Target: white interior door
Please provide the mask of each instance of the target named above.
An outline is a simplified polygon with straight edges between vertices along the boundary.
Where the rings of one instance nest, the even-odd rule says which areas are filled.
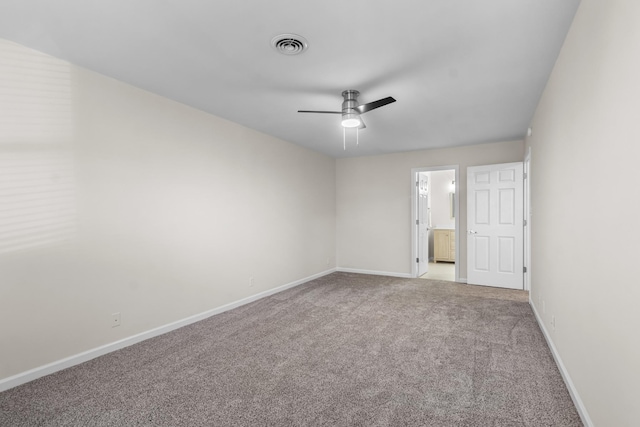
[[[417,224],[418,260],[417,258],[418,268],[418,277],[422,276],[428,271],[429,249],[429,230],[430,226],[429,221],[429,200],[428,183],[429,175],[420,172],[416,185],[417,197],[416,211]]]
[[[517,289],[523,289],[523,162],[472,167],[467,168],[467,246],[468,258],[467,283],[472,284]]]

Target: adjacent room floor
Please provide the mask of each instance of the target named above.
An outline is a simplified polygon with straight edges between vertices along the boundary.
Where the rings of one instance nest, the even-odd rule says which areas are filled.
[[[447,262],[438,262],[440,263],[429,262],[428,267],[427,273],[419,277],[422,279],[440,280],[447,281],[455,281],[455,263]]]

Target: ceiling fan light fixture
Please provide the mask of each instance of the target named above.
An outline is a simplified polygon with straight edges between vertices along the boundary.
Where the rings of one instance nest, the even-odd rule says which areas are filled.
[[[347,113],[343,114],[341,123],[343,127],[347,128],[351,128],[358,127],[360,126],[362,122],[359,116],[359,114],[353,113]]]

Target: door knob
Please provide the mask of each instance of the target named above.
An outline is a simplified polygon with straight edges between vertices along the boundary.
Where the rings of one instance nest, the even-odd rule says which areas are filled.
[[[473,230],[469,230],[468,233],[469,234],[477,234],[477,231]]]

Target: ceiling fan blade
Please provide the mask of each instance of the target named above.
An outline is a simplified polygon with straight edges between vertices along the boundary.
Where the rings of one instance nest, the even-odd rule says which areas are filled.
[[[299,113],[315,113],[334,114],[342,114],[342,112],[330,111],[324,111],[306,110],[298,110]]]
[[[359,106],[355,108],[361,114],[386,105],[397,101],[392,97],[387,97],[382,99],[365,104],[359,105]]]
[[[361,117],[360,119],[360,123],[361,121],[360,127],[359,125],[358,130],[361,130],[366,128],[366,126],[363,120],[362,119]]]

